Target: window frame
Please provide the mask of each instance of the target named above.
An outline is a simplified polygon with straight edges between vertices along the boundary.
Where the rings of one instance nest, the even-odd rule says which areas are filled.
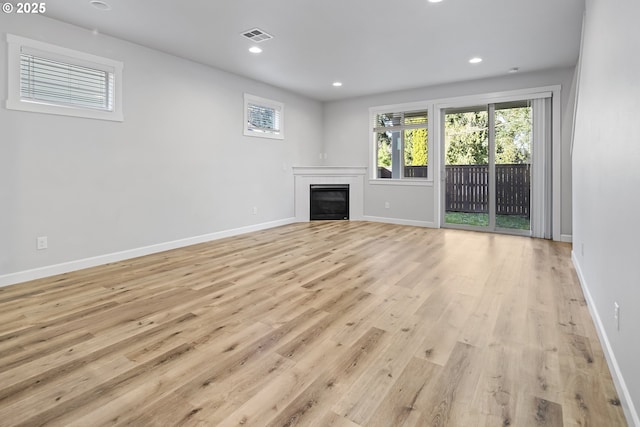
[[[124,118],[122,104],[123,70],[124,66],[122,62],[55,45],[10,34],[6,34],[6,39],[8,46],[8,91],[6,103],[6,109],[13,110],[77,117],[123,122]],[[21,54],[27,52],[36,56],[73,65],[91,68],[112,73],[114,82],[112,93],[113,98],[112,105],[112,110],[105,110],[87,107],[66,105],[35,100],[23,99],[21,95],[21,74],[20,70]]]
[[[243,135],[247,136],[272,139],[284,140],[285,122],[285,107],[284,103],[246,93],[244,93]],[[279,112],[279,120],[280,124],[278,132],[265,130],[266,131],[261,131],[255,130],[249,126],[249,105],[254,105],[266,108],[269,108]]]
[[[369,145],[370,155],[370,184],[395,185],[406,185],[433,186],[434,176],[433,160],[435,153],[433,139],[433,130],[434,104],[431,102],[416,102],[414,103],[408,103],[378,106],[369,108],[369,123],[370,141]],[[378,165],[377,160],[378,155],[377,150],[377,127],[376,118],[378,114],[391,112],[406,113],[416,112],[417,111],[427,111],[427,178],[406,177],[396,178],[378,178],[377,169]],[[398,129],[398,131],[404,132],[404,130]]]

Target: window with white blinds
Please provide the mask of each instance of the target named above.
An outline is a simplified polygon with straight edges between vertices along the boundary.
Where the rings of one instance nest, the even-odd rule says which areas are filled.
[[[113,95],[114,73],[106,71],[53,60],[27,54],[20,54],[20,99],[67,106],[71,106],[109,111],[113,111]]]
[[[18,110],[119,121],[123,121],[122,108],[122,74],[123,64],[120,62],[29,39],[8,34],[7,39],[9,47],[9,91],[6,108]]]
[[[248,106],[248,121],[247,125],[252,131],[271,132],[280,132],[280,111],[275,108],[258,105],[249,103]]]
[[[245,119],[244,134],[248,136],[254,136],[267,138],[280,139],[284,139],[284,131],[283,127],[284,121],[284,105],[279,102],[255,96],[248,94],[244,94],[244,117]]]

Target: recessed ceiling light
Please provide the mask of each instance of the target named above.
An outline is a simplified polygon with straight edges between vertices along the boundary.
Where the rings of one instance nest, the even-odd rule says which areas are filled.
[[[428,0],[429,3],[438,3],[442,1],[443,0]]]
[[[513,67],[507,71],[510,73],[517,73],[519,70],[519,68],[517,67]]]
[[[111,6],[103,1],[97,0],[91,0],[90,3],[93,7],[97,9],[102,11],[106,11],[111,10]]]
[[[256,46],[253,46],[249,48],[249,52],[256,54],[263,52],[262,51],[262,49]]]
[[[343,85],[342,82],[341,82],[335,81],[337,82],[333,82],[332,85],[335,87],[341,87]]]
[[[482,58],[478,57],[474,57],[469,60],[469,63],[473,64],[477,64],[481,62],[482,62]]]

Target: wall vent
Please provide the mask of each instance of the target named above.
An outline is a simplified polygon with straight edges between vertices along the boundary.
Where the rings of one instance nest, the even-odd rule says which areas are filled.
[[[243,36],[253,41],[254,42],[259,43],[273,38],[273,36],[269,34],[264,31],[257,28],[253,28],[242,33]]]

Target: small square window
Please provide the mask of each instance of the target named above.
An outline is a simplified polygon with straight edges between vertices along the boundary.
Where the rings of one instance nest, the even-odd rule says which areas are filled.
[[[248,94],[244,94],[244,135],[276,139],[284,139],[284,104],[279,102],[255,96]]]

